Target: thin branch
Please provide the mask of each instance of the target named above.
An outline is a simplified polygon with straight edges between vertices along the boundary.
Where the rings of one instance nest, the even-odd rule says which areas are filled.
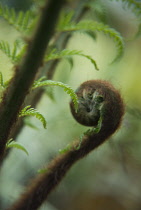
[[[63,5],[65,0],[50,0],[49,3],[46,0],[46,4],[42,11],[41,17],[36,31],[33,40],[29,41],[29,44],[25,58],[20,66],[17,66],[15,70],[15,74],[3,98],[3,101],[0,107],[1,112],[0,115],[0,160],[3,157],[8,136],[12,127],[15,123],[19,112],[21,107],[28,92],[32,84],[39,67],[42,65],[43,56],[44,56],[46,48],[52,35],[54,31],[55,25],[59,15],[60,9],[61,9]]]

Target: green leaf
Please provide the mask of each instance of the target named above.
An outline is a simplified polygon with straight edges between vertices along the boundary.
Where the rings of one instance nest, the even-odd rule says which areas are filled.
[[[49,170],[46,168],[41,168],[43,169],[39,169],[37,172],[41,174],[45,173]]]
[[[139,25],[137,33],[135,36],[136,39],[139,35],[140,37],[141,31],[141,23],[140,25],[141,19],[141,2],[138,2],[134,0],[117,0],[115,1],[119,1],[123,2],[124,6],[128,8],[134,13],[137,18],[139,22]],[[110,0],[112,1],[114,0]]]
[[[44,116],[35,109],[33,108],[29,108],[32,106],[30,105],[27,106],[20,111],[19,116],[19,117],[28,116],[34,116],[42,122],[44,128],[46,128],[46,126],[47,124],[45,119]]]
[[[14,148],[24,151],[28,156],[28,153],[24,146],[23,146],[20,144],[16,142],[12,139],[11,139],[7,142],[6,146],[7,150],[9,148]]]
[[[49,86],[57,86],[62,87],[67,94],[69,94],[72,99],[72,100],[74,104],[75,109],[77,112],[78,106],[78,100],[77,96],[72,88],[66,84],[63,84],[65,83],[49,80],[41,81],[41,77],[40,79],[34,82],[32,89],[34,89],[38,87]]]
[[[141,3],[134,0],[114,0],[115,1],[119,1],[123,2],[126,7],[127,5],[127,8],[131,9],[132,12],[138,17],[140,14],[141,16]],[[114,1],[112,0],[110,0],[112,1]]]
[[[118,32],[114,29],[109,27],[109,26],[102,23],[101,23],[94,21],[88,20],[86,21],[80,21],[80,22],[76,24],[77,23],[72,22],[67,25],[58,24],[58,28],[56,29],[60,32],[77,31],[95,31],[102,32],[106,35],[107,35],[112,38],[116,45],[117,49],[117,53],[116,57],[113,62],[118,61],[116,60],[120,59],[123,54],[124,50],[124,42],[122,37],[119,32]]]
[[[65,49],[61,51],[57,52],[56,52],[54,48],[52,52],[51,50],[51,53],[46,56],[45,55],[45,60],[46,62],[52,60],[66,58],[70,58],[75,55],[81,56],[86,58],[91,61],[91,62],[94,66],[96,70],[100,70],[99,69],[96,63],[96,62],[91,56],[87,55],[86,56],[83,52],[82,54],[82,51],[76,50],[71,50]]]
[[[105,5],[102,3],[105,3],[97,0],[94,1],[90,1],[86,2],[86,6],[91,10],[92,10],[92,11],[96,16],[100,22],[106,23],[107,17],[107,11]]]
[[[26,50],[27,45],[22,42],[22,46],[19,40],[15,40],[13,44],[13,49],[11,49],[10,44],[6,41],[0,41],[0,49],[3,53],[7,55],[7,56],[11,61],[13,63],[19,62],[22,58]]]
[[[34,20],[33,12],[31,11],[30,10],[25,12],[21,11],[17,13],[13,8],[8,8],[8,6],[3,6],[1,3],[0,5],[0,16],[1,16],[10,24],[16,28],[16,30],[17,30],[23,33],[24,32],[28,32],[31,27],[32,24]]]

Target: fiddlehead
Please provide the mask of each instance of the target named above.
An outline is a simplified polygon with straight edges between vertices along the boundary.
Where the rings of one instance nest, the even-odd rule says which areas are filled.
[[[102,118],[102,131],[103,131],[110,134],[116,130],[120,124],[122,116],[124,112],[124,106],[122,100],[122,99],[119,93],[109,82],[100,80],[91,80],[81,84],[76,91],[76,93],[78,97],[79,102],[78,103],[78,112],[75,112],[74,106],[72,102],[70,104],[72,114],[76,120],[77,121],[81,124],[87,126],[96,126],[100,117]]]
[[[97,80],[89,80],[91,81],[84,82],[76,91],[79,101],[78,111],[75,113],[75,108],[72,102],[70,102],[71,111],[75,119],[82,124],[88,126],[97,126],[101,118],[102,120],[100,129],[96,132],[89,132],[84,135],[80,145],[80,141],[76,141],[70,145],[69,149],[64,153],[59,155],[53,160],[52,160],[44,174],[40,174],[31,184],[25,193],[21,197],[9,210],[21,210],[38,209],[43,202],[47,197],[50,192],[56,187],[73,164],[78,160],[82,158],[105,141],[109,137],[116,131],[120,124],[124,113],[124,105],[121,97],[118,91],[109,83],[105,81]]]

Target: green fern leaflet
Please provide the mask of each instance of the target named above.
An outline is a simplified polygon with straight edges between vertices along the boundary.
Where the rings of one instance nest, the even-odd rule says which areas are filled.
[[[8,42],[4,41],[0,41],[0,50],[10,59],[12,63],[16,63],[16,62],[20,61],[24,54],[26,50],[26,46],[28,45],[22,43],[22,47],[20,42],[19,40],[15,40],[15,42],[13,44],[13,49],[11,49],[10,44]]]
[[[46,80],[42,81],[44,78],[45,77],[41,78],[38,80],[34,82],[32,89],[34,89],[38,87],[49,86],[57,86],[62,87],[67,94],[69,94],[72,99],[73,102],[75,107],[76,112],[78,108],[78,100],[77,96],[72,88],[66,84],[63,84],[65,83],[50,80]]]
[[[17,30],[23,33],[24,32],[28,32],[31,27],[33,20],[33,16],[32,11],[27,11],[25,12],[21,11],[17,13],[16,12],[13,8],[9,8],[6,6],[2,6],[4,5],[0,4],[0,16],[1,16],[10,24],[16,28],[16,30]]]
[[[117,53],[116,57],[113,62],[118,61],[116,60],[120,59],[123,54],[124,50],[124,42],[122,37],[119,32],[118,32],[114,29],[109,27],[109,26],[102,23],[101,23],[94,21],[89,20],[87,21],[81,21],[78,23],[77,24],[73,22],[67,23],[66,26],[62,20],[61,19],[60,24],[59,22],[57,30],[60,32],[77,31],[95,31],[102,32],[106,35],[107,35],[112,38],[116,45],[117,49]]]
[[[82,51],[76,50],[71,50],[65,49],[59,52],[55,52],[57,51],[55,49],[51,51],[51,53],[46,56],[45,55],[45,60],[46,62],[52,60],[64,58],[68,58],[68,59],[75,55],[81,56],[86,58],[91,61],[91,62],[94,66],[96,70],[100,70],[99,69],[96,63],[96,62],[91,56],[87,55],[86,56],[83,52],[82,54]]]
[[[7,143],[6,145],[6,149],[13,148],[14,148],[24,151],[28,156],[28,153],[26,149],[24,148],[26,147],[24,147],[20,144],[16,142],[11,138]]]
[[[34,116],[42,122],[44,128],[46,128],[46,126],[47,124],[45,119],[42,114],[39,113],[36,109],[32,108],[31,107],[30,109],[31,105],[29,105],[27,106],[20,111],[19,116],[19,117],[28,116]]]

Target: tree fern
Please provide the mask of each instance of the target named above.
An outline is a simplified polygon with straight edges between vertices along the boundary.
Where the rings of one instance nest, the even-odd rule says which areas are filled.
[[[7,143],[6,145],[6,149],[13,148],[14,148],[24,151],[28,156],[28,153],[24,146],[23,146],[20,144],[16,142],[11,138]]]
[[[109,27],[109,26],[102,23],[101,23],[94,21],[89,20],[85,21],[80,21],[80,22],[76,24],[73,22],[67,22],[67,25],[65,25],[63,21],[60,21],[59,25],[58,23],[58,27],[57,30],[61,32],[61,31],[64,32],[71,31],[69,32],[78,31],[94,31],[103,32],[105,34],[110,36],[116,44],[117,49],[117,53],[116,57],[113,62],[118,60],[123,55],[124,47],[124,42],[122,37],[119,32],[118,32],[114,29]]]
[[[85,54],[81,52],[83,51],[75,50],[71,50],[65,49],[59,52],[55,51],[57,50],[52,50],[51,53],[46,56],[45,57],[45,61],[48,61],[57,59],[66,58],[70,58],[75,55],[81,56],[86,58],[90,60],[94,66],[97,71],[98,69],[98,67],[95,60],[90,56],[89,55],[85,55]]]
[[[49,80],[44,80],[43,82],[41,77],[40,79],[34,82],[32,89],[34,89],[38,87],[49,86],[57,86],[62,87],[67,94],[69,94],[72,99],[73,102],[75,107],[76,112],[78,108],[78,101],[77,96],[72,88],[66,84],[63,84],[65,83]]]
[[[13,26],[19,31],[23,33],[24,32],[30,31],[29,30],[31,26],[31,24],[33,20],[33,15],[32,11],[27,11],[25,12],[21,11],[17,13],[16,12],[13,8],[9,8],[6,6],[2,6],[4,5],[0,4],[0,16],[2,16],[7,22]]]
[[[24,44],[22,45],[24,46],[21,46],[19,44],[19,40],[15,40],[14,44],[13,42],[13,46],[12,50],[10,44],[6,41],[2,41],[4,40],[0,41],[0,49],[3,53],[7,55],[7,56],[11,61],[13,63],[20,61],[20,60],[23,56],[26,50],[26,46],[28,45]]]
[[[29,105],[27,106],[20,111],[19,116],[19,117],[28,116],[34,116],[42,122],[44,128],[46,128],[46,124],[47,124],[45,119],[43,115],[39,113],[36,109],[32,108],[31,107],[30,109],[31,105]]]

